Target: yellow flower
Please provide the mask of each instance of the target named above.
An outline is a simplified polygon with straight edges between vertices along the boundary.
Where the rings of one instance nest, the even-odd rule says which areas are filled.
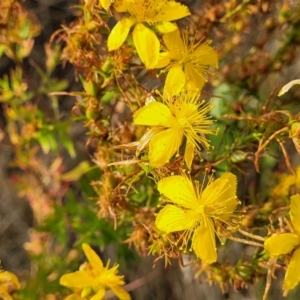
[[[89,262],[84,264],[80,270],[75,272],[63,275],[60,279],[60,284],[67,287],[71,288],[75,288],[82,289],[81,296],[83,298],[92,293],[95,294],[90,300],[99,300],[105,298],[105,288],[111,289],[118,298],[122,300],[127,300],[131,299],[130,295],[120,286],[124,285],[123,276],[117,275],[118,264],[109,269],[109,261],[105,268],[101,260],[88,244],[83,244],[82,247],[85,254]]]
[[[279,179],[279,183],[274,187],[273,192],[275,195],[280,196],[284,196],[288,195],[291,188],[293,187],[293,191],[295,192],[300,191],[299,189],[300,187],[300,168],[299,166],[296,170],[296,174],[295,175],[291,174],[287,175],[288,174],[284,174],[280,175]]]
[[[177,30],[163,35],[164,46],[166,51],[161,53],[158,62],[155,68],[161,68],[165,67],[168,72],[165,84],[164,90],[171,95],[178,94],[183,87],[187,85],[201,90],[206,80],[206,76],[209,66],[218,67],[218,57],[216,51],[209,45],[211,41],[201,42],[188,41],[188,32],[186,31],[182,34],[180,34],[179,30]]]
[[[293,233],[274,234],[270,237],[265,240],[264,247],[266,251],[270,253],[271,256],[277,256],[286,254],[290,253],[294,250],[289,264],[287,268],[283,285],[283,289],[287,291],[292,289],[299,283],[300,279],[300,194],[295,194],[297,195],[291,196],[290,216],[294,231]]]
[[[115,1],[113,0],[99,0],[102,7],[106,10],[108,10],[113,2]],[[92,1],[90,0],[84,0],[87,1]]]
[[[140,152],[149,142],[149,158],[150,164],[154,167],[160,167],[167,163],[176,152],[178,152],[184,137],[186,138],[186,144],[184,157],[188,167],[190,167],[194,156],[194,149],[203,146],[207,151],[210,146],[209,141],[205,138],[204,134],[217,134],[218,129],[211,129],[210,124],[214,123],[210,116],[207,116],[208,111],[212,109],[213,105],[204,101],[199,101],[199,93],[196,91],[186,91],[172,98],[164,98],[164,103],[156,102],[154,99],[143,107],[135,112],[134,117],[134,124],[139,125],[143,125],[151,127],[140,140],[137,149],[137,156]]]
[[[14,298],[10,295],[13,291],[18,290],[21,288],[20,282],[19,281],[16,275],[10,272],[6,271],[0,270],[0,299],[9,300],[14,300]]]
[[[180,231],[184,231],[183,236],[189,239],[193,234],[192,241],[192,248],[197,256],[206,263],[214,263],[217,259],[216,244],[214,230],[215,221],[227,223],[238,203],[236,192],[237,183],[236,176],[229,172],[223,174],[220,178],[208,184],[204,190],[197,185],[194,187],[192,182],[186,176],[172,176],[161,180],[158,184],[158,190],[174,204],[168,204],[157,214],[156,223],[157,228],[164,232],[168,233]]]
[[[190,12],[187,7],[172,0],[124,0],[115,3],[114,6],[118,12],[128,12],[130,16],[119,21],[112,30],[108,38],[108,47],[109,51],[116,50],[123,44],[127,37],[132,26],[135,25],[132,33],[133,39],[138,55],[147,68],[151,69],[154,68],[158,60],[160,48],[160,42],[156,35],[148,26],[156,25],[155,29],[162,33],[173,31],[177,29],[177,26],[169,22],[190,15]]]

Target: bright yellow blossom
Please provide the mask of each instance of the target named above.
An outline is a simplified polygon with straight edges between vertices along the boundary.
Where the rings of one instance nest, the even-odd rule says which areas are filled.
[[[278,196],[283,196],[288,195],[292,187],[293,193],[300,191],[300,165],[298,168],[297,166],[296,172],[295,174],[291,174],[287,175],[288,174],[282,174],[280,175],[278,184],[273,188],[273,193]]]
[[[206,75],[210,66],[214,67],[218,67],[218,57],[216,51],[209,45],[211,41],[201,42],[188,41],[188,32],[181,33],[177,30],[163,35],[163,39],[165,51],[161,53],[158,63],[155,68],[160,68],[167,67],[168,72],[165,84],[164,90],[171,95],[178,94],[185,85],[191,86],[200,90],[202,89],[204,84],[206,81]]]
[[[10,295],[12,291],[19,290],[21,287],[20,283],[16,275],[10,272],[6,271],[0,270],[0,299],[9,300],[14,300],[14,298]]]
[[[204,190],[197,185],[196,189],[190,179],[184,176],[173,176],[162,179],[158,184],[158,191],[167,197],[172,204],[168,204],[157,214],[156,223],[157,228],[164,232],[168,233],[180,231],[184,231],[183,235],[188,240],[193,234],[192,241],[192,248],[197,256],[206,263],[214,263],[217,259],[216,243],[214,231],[215,221],[227,223],[238,203],[236,193],[237,183],[236,176],[229,172],[224,174],[214,181],[209,183]]]
[[[137,155],[149,142],[149,163],[154,167],[160,167],[167,163],[177,151],[177,154],[185,136],[186,142],[184,158],[188,167],[190,167],[194,156],[194,152],[195,148],[204,147],[207,151],[210,146],[209,141],[205,138],[204,134],[217,134],[217,129],[209,128],[213,121],[207,114],[214,106],[210,103],[205,103],[205,101],[199,101],[199,93],[196,91],[186,91],[172,98],[164,98],[164,103],[157,102],[153,100],[134,113],[134,124],[149,126],[150,128],[140,140],[137,149]]]
[[[283,289],[287,291],[292,289],[299,283],[300,279],[300,194],[297,194],[291,197],[290,216],[293,227],[294,233],[284,233],[274,234],[270,237],[265,240],[264,247],[266,251],[270,253],[271,256],[277,256],[286,254],[293,252],[290,262],[287,268],[283,285]]]
[[[102,7],[106,10],[108,10],[111,5],[114,1],[115,0],[99,0]],[[92,1],[90,0],[84,0],[87,1]]]
[[[131,299],[130,295],[120,286],[124,285],[123,276],[117,275],[118,264],[109,269],[109,261],[106,267],[104,267],[102,262],[98,255],[96,254],[88,244],[83,244],[82,247],[85,254],[89,262],[82,265],[79,271],[73,273],[69,273],[64,275],[60,278],[60,284],[67,287],[71,288],[75,288],[82,289],[81,296],[83,298],[92,294],[95,295],[88,299],[93,300],[97,300],[104,299],[105,295],[105,288],[111,289],[118,298],[122,300],[127,300]]]
[[[172,0],[125,0],[114,3],[115,9],[119,12],[127,12],[131,16],[121,19],[112,30],[108,38],[108,47],[109,51],[116,50],[123,44],[127,37],[132,26],[134,26],[132,34],[134,43],[138,54],[140,58],[147,68],[151,69],[154,68],[158,60],[160,48],[160,42],[156,35],[150,27],[154,25],[156,30],[162,33],[173,31],[177,29],[177,26],[168,21],[173,21],[184,17],[190,15],[189,9],[185,6]]]

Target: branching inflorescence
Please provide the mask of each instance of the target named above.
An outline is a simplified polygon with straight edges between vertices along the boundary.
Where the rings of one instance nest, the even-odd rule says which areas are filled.
[[[87,1],[88,14],[96,15],[99,10],[105,17],[116,16],[117,22],[106,38],[108,53],[98,55],[103,62],[100,75],[105,72],[106,83],[101,88],[108,88],[95,94],[83,106],[91,107],[92,99],[102,98],[101,105],[94,107],[94,114],[100,117],[96,120],[93,116],[87,124],[94,136],[99,131],[98,127],[109,115],[103,116],[99,109],[104,112],[106,95],[116,85],[119,92],[114,91],[115,110],[122,106],[115,124],[112,116],[110,128],[105,124],[107,139],[100,141],[93,156],[96,164],[116,182],[107,183],[107,178],[93,184],[100,194],[98,201],[100,207],[99,216],[114,219],[115,229],[121,223],[132,222],[134,230],[126,241],[144,254],[146,249],[158,259],[164,257],[167,265],[172,257],[180,258],[182,254],[194,254],[201,272],[206,271],[210,280],[218,281],[224,292],[227,288],[222,279],[238,287],[244,287],[251,282],[250,277],[257,278],[265,275],[265,266],[260,261],[264,255],[272,260],[274,256],[291,253],[299,244],[299,233],[286,233],[268,237],[264,243],[264,238],[244,229],[252,212],[251,207],[242,208],[237,196],[237,176],[225,169],[215,172],[212,168],[228,160],[235,164],[251,157],[243,149],[243,133],[231,146],[231,153],[214,160],[212,155],[217,153],[211,141],[213,136],[218,136],[222,119],[214,120],[215,102],[203,100],[203,87],[219,64],[217,51],[212,45],[212,41],[197,37],[198,31],[192,37],[188,27],[183,28],[174,22],[190,15],[189,8],[172,0],[122,0],[110,1],[100,0],[100,7],[92,1]],[[273,141],[277,141],[284,155],[288,169],[294,174],[282,138],[287,132],[297,148],[299,131],[295,117],[288,111],[276,111],[266,112],[268,102],[261,117],[256,118],[247,116],[223,115],[224,119],[250,122],[263,129],[252,136],[248,135],[248,143],[258,142],[253,158],[255,170],[260,172],[259,161],[263,153]],[[264,250],[247,262],[240,261],[237,267],[231,267],[218,261],[219,244],[223,245],[230,240]],[[284,285],[285,290],[293,288],[299,281],[296,269],[298,249],[294,251]],[[148,69],[162,81],[149,83],[137,72]],[[152,204],[157,204],[157,195],[152,187],[143,184],[144,178],[153,178],[161,195],[156,210]],[[151,193],[144,198],[146,206],[142,207],[132,199],[144,193]],[[266,125],[271,122],[282,124],[271,133]],[[114,146],[115,154],[104,154],[107,145]],[[276,247],[278,243],[289,245],[279,251]],[[127,111],[120,103],[121,99],[131,109]],[[294,207],[300,200],[293,196]],[[264,297],[269,289],[270,275]],[[292,215],[292,221],[295,227],[295,219]],[[130,112],[133,116],[131,124]]]

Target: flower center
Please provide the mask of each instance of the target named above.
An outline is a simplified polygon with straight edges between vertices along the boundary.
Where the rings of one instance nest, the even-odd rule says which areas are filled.
[[[183,129],[186,127],[190,126],[189,125],[188,119],[186,117],[182,117],[177,119],[179,126]]]
[[[202,216],[202,215],[206,214],[206,209],[205,205],[198,205],[196,210],[198,214]]]

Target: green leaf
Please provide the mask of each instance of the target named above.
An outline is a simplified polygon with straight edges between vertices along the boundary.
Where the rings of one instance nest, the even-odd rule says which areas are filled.
[[[69,154],[72,158],[75,158],[76,156],[76,152],[73,141],[72,140],[69,134],[66,130],[59,130],[60,140],[61,138],[62,144],[67,150]]]
[[[65,173],[61,174],[60,179],[64,181],[76,181],[91,168],[89,163],[87,161],[83,161],[76,166],[76,167],[69,171]]]

